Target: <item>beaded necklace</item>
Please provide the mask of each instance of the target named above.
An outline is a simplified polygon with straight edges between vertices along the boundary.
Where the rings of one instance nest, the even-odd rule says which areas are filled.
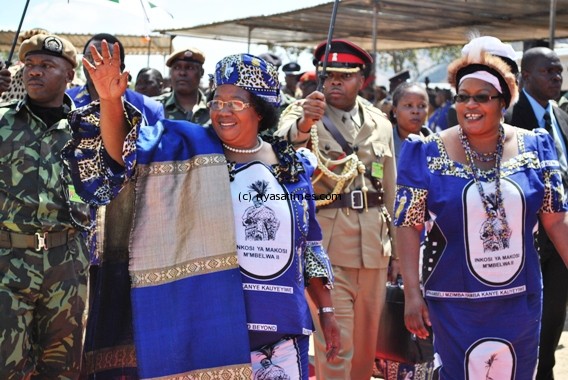
[[[474,163],[474,158],[486,163],[493,160],[484,161],[474,156],[468,140],[461,127],[457,130],[460,140],[465,152],[466,158],[485,210],[487,220],[483,223],[480,233],[481,240],[483,241],[484,251],[497,251],[509,247],[509,242],[511,235],[511,230],[508,226],[501,189],[500,172],[504,146],[505,136],[504,127],[500,125],[499,130],[499,134],[496,152],[492,154],[495,161],[495,193],[486,195],[484,191],[479,177],[478,170]]]
[[[481,162],[490,162],[496,160],[497,154],[497,152],[485,153],[480,153],[472,149],[470,149],[471,154],[472,158],[473,158]]]

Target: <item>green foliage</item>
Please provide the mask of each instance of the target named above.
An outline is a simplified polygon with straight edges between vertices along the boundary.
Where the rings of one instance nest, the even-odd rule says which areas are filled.
[[[462,46],[447,46],[443,47],[439,47],[427,49],[429,53],[432,60],[436,63],[450,62],[460,57],[461,53]]]
[[[390,51],[378,52],[377,65],[378,70],[399,72],[405,69],[409,69],[416,74],[422,69],[420,66],[421,58],[426,58],[431,61],[433,65],[446,62],[450,62],[460,56],[461,52],[461,46],[446,46],[442,47],[423,49],[395,50]]]

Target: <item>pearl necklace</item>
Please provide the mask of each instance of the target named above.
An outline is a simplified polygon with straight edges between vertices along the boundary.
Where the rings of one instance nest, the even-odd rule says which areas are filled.
[[[249,149],[245,149],[235,148],[228,145],[224,143],[222,143],[223,147],[228,150],[235,153],[246,154],[252,154],[256,153],[260,151],[264,143],[260,136],[257,136],[258,145],[256,147]]]

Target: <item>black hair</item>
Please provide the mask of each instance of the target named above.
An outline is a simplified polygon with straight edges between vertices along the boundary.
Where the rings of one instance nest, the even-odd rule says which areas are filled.
[[[163,77],[160,71],[154,68],[148,67],[140,69],[140,70],[137,75],[136,79],[137,79],[142,75],[147,73],[151,75],[152,74],[154,74],[157,78],[158,80],[163,82]]]
[[[87,52],[88,47],[92,42],[106,40],[108,44],[112,46],[114,43],[118,43],[119,47],[120,47],[119,52],[120,57],[121,61],[121,70],[124,70],[125,66],[125,53],[124,48],[122,44],[118,38],[113,35],[106,33],[100,33],[91,37],[86,43],[83,50],[83,54],[84,56]]]
[[[428,94],[427,92],[419,83],[415,82],[402,82],[402,83],[398,85],[392,95],[392,103],[395,108],[398,104],[398,103],[404,94],[405,91],[409,88],[413,87],[417,87],[423,89],[425,94],[427,95],[427,100],[428,98]]]
[[[261,116],[261,120],[259,122],[259,132],[265,131],[277,126],[278,120],[278,109],[268,102],[259,97],[254,94],[250,93],[251,103],[257,114]]]

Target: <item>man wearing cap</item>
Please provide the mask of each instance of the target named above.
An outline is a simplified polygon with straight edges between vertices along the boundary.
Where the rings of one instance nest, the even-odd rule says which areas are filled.
[[[554,139],[560,165],[563,181],[565,194],[568,193],[568,165],[567,161],[568,131],[568,114],[561,110],[554,102],[560,96],[561,90],[563,66],[557,54],[551,49],[544,47],[535,47],[524,52],[521,62],[521,72],[523,88],[520,92],[518,102],[505,114],[505,119],[508,123],[522,128],[531,130],[539,127],[547,129]],[[539,248],[540,261],[543,280],[543,303],[538,366],[536,380],[554,380],[555,353],[565,324],[568,295],[568,271],[554,246],[541,227],[536,242]]]
[[[27,95],[24,99],[6,103],[0,110],[0,136],[2,152],[0,156],[0,198],[2,217],[0,223],[0,379],[27,379],[31,378],[60,379],[75,379],[79,377],[83,330],[83,317],[87,294],[88,253],[82,233],[90,228],[88,208],[74,192],[69,172],[64,165],[61,155],[62,148],[72,138],[66,115],[75,108],[72,101],[65,93],[66,86],[73,80],[77,64],[75,47],[68,41],[55,35],[37,34],[20,45],[19,58],[24,64],[22,76]]]
[[[171,87],[173,91],[163,94],[155,99],[163,104],[167,119],[186,120],[202,125],[206,125],[210,124],[209,111],[206,106],[206,97],[199,87],[201,79],[204,74],[203,65],[205,61],[205,54],[196,48],[185,48],[174,52],[168,58],[165,65],[170,68]]]
[[[389,231],[395,187],[395,168],[392,126],[383,113],[357,95],[374,60],[368,53],[350,41],[335,38],[331,44],[323,93],[316,91],[287,109],[283,114],[276,135],[284,137],[298,145],[316,144],[320,162],[328,162],[326,168],[319,167],[324,173],[313,185],[318,198],[330,194],[340,194],[332,201],[318,202],[317,218],[323,230],[323,242],[332,263],[336,281],[332,296],[336,317],[341,329],[341,349],[337,359],[328,362],[325,357],[325,344],[320,326],[316,324],[316,334],[314,338],[317,376],[322,379],[343,379],[364,380],[371,378],[380,316],[386,293],[387,270],[390,260],[396,261]],[[316,47],[314,62],[318,71],[323,67],[325,42]],[[344,175],[347,164],[358,169],[350,176]],[[310,131],[315,124],[317,140],[310,140]],[[318,323],[317,309],[311,307],[314,319]],[[395,262],[392,272],[395,277],[398,272],[398,266]]]
[[[299,86],[301,94],[300,98],[306,98],[310,94],[317,89],[317,77],[315,71],[307,71],[300,76],[299,82]]]
[[[164,110],[161,104],[149,97],[135,91],[128,89],[124,95],[124,99],[141,111],[142,115],[146,119],[146,123],[153,126],[159,120],[164,118]],[[100,98],[86,69],[82,69],[86,79],[85,85],[73,87],[67,90],[67,94],[72,98],[77,107],[82,107]],[[110,44],[118,43],[120,47],[121,70],[125,69],[124,61],[125,57],[124,47],[118,38],[113,35],[105,33],[99,33],[90,38],[84,46],[83,56],[92,62],[92,56],[90,50],[90,46],[94,46],[99,50],[103,40],[105,40]]]
[[[7,102],[13,100],[22,100],[26,95],[26,91],[24,86],[22,77],[23,69],[23,62],[18,61],[14,63],[8,62],[10,64],[9,68],[3,68],[0,72],[0,103]],[[34,29],[22,33],[18,38],[20,44],[26,40],[37,34],[50,34],[47,30],[39,28]]]
[[[282,66],[282,70],[285,75],[285,85],[282,90],[286,94],[292,97],[297,98],[302,97],[298,90],[298,82],[301,75],[301,66],[296,62],[290,62]]]

